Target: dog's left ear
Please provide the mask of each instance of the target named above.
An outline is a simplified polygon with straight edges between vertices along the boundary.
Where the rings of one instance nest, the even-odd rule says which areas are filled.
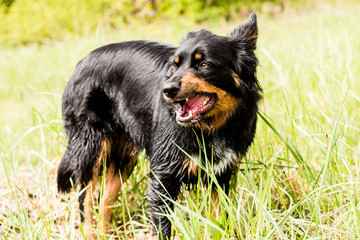
[[[254,51],[256,49],[256,45],[258,34],[257,20],[256,13],[252,12],[249,17],[246,23],[245,23],[234,30],[229,36],[230,39],[235,41],[242,45],[241,47],[244,49],[250,50]]]

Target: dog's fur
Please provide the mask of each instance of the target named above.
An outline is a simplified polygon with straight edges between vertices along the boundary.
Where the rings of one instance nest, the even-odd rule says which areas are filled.
[[[194,159],[199,159],[199,146],[196,136],[203,136],[207,153],[212,153],[213,168],[219,184],[228,192],[230,178],[238,163],[247,151],[253,140],[255,132],[259,99],[261,98],[261,90],[256,77],[257,58],[254,53],[258,33],[255,13],[252,13],[246,23],[238,27],[228,36],[217,36],[205,30],[190,32],[177,48],[160,42],[144,41],[129,41],[112,44],[96,49],[78,64],[63,94],[63,113],[66,131],[68,135],[68,145],[60,164],[58,172],[58,189],[63,193],[71,190],[72,184],[80,186],[80,190],[88,187],[79,198],[82,219],[88,228],[93,222],[92,208],[93,204],[92,193],[102,170],[106,170],[105,190],[100,203],[101,226],[105,229],[111,218],[110,206],[116,197],[121,185],[131,173],[136,163],[138,154],[144,150],[150,160],[151,180],[148,196],[148,203],[154,225],[154,233],[160,231],[159,238],[170,238],[171,230],[171,223],[164,215],[173,205],[169,197],[175,201],[183,183],[192,184],[198,181],[199,168]],[[205,157],[200,159],[205,166]]]

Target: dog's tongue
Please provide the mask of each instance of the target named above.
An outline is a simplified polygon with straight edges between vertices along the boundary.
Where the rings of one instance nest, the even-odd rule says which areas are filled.
[[[206,97],[207,96],[202,95],[198,95],[196,96],[190,97],[186,102],[184,105],[185,109],[188,110],[193,110],[197,108],[201,108],[202,105]]]
[[[177,117],[176,117],[178,121],[183,122],[199,119],[202,113],[210,109],[214,103],[215,100],[204,95],[197,95],[186,99],[185,103],[182,104],[180,109],[176,112]]]

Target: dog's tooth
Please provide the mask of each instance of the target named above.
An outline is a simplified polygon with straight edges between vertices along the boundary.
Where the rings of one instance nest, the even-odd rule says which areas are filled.
[[[205,105],[209,100],[210,99],[207,95],[205,99],[204,101],[205,102],[203,102],[201,107],[205,106]]]
[[[192,109],[189,113],[189,117],[192,117],[193,113]]]
[[[188,98],[186,98],[186,101],[188,101]]]

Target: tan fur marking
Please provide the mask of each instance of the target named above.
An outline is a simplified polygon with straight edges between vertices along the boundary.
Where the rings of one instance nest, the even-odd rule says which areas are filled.
[[[175,63],[178,64],[180,60],[179,56],[176,56],[174,60]]]
[[[101,161],[105,158],[109,157],[110,156],[111,148],[111,144],[109,140],[105,139],[104,139],[101,144],[101,148],[99,156],[99,160]]]
[[[123,161],[125,158],[128,163],[124,169],[120,169],[121,173],[121,180],[120,178],[120,174],[115,166],[115,161],[118,159],[111,159],[110,166],[106,169],[105,180],[105,187],[103,196],[101,197],[99,210],[100,218],[99,225],[105,233],[109,227],[111,221],[112,213],[113,209],[111,207],[122,185],[128,178],[137,162],[136,146],[125,137],[123,135],[119,140],[120,148],[116,149],[117,152],[112,157],[119,156]]]
[[[254,31],[248,31],[247,33],[247,37],[250,42],[250,45],[254,51],[256,49],[256,45],[258,37],[258,34]]]
[[[256,27],[254,27],[250,29],[243,33],[244,36],[248,42],[248,48],[249,46],[251,50],[255,50],[256,49],[256,45],[258,37],[258,33],[257,32]]]
[[[251,38],[251,42],[254,50],[255,50],[258,36],[257,34],[253,35]]]
[[[93,210],[94,201],[93,197],[94,187],[94,185],[92,181],[88,184],[88,187],[85,194],[84,203],[84,228],[87,239],[93,240],[95,237],[92,227],[94,222],[92,210]]]
[[[187,172],[188,176],[192,175],[196,177],[198,172],[198,167],[196,163],[191,159],[190,158],[186,158],[184,164],[184,169],[188,171]]]
[[[101,142],[101,146],[98,159],[95,165],[94,164],[92,180],[88,184],[88,188],[86,191],[86,193],[84,201],[84,226],[86,233],[87,239],[95,239],[95,235],[93,231],[92,226],[94,223],[93,215],[94,203],[94,199],[93,194],[95,190],[96,185],[99,180],[100,167],[105,158],[107,158],[110,156],[111,148],[111,144],[109,140],[105,139]]]
[[[221,208],[218,193],[215,189],[212,189],[211,196],[211,204],[210,208],[211,214],[213,218],[217,219],[218,216],[221,216]]]
[[[100,203],[100,207],[99,211],[100,215],[100,219],[99,224],[102,230],[105,231],[109,228],[108,223],[109,225],[112,215],[112,208],[110,207],[113,203],[121,187],[121,182],[119,174],[116,171],[116,169],[113,162],[111,165],[107,168],[106,172],[105,181],[105,187],[103,196],[101,198]]]
[[[241,87],[242,83],[243,83],[238,74],[233,71],[232,74],[233,80],[234,78],[235,85],[239,88]]]
[[[94,223],[93,214],[93,209],[94,205],[93,198],[93,192],[95,191],[95,187],[99,180],[99,177],[101,166],[106,167],[104,163],[105,159],[110,163],[106,169],[105,180],[105,187],[103,196],[101,196],[99,209],[100,219],[98,224],[102,231],[106,232],[112,216],[112,209],[111,207],[121,187],[123,182],[125,182],[132,171],[137,162],[136,146],[129,138],[122,134],[116,143],[116,147],[112,148],[111,143],[108,139],[104,139],[101,143],[101,147],[98,159],[93,169],[93,175],[92,180],[88,183],[89,187],[86,191],[84,202],[84,218],[85,216],[84,228],[86,232],[87,239],[93,240],[97,238],[92,228]],[[123,169],[120,169],[121,173],[121,180],[120,178],[120,174],[116,168],[115,161],[126,161],[128,162]]]
[[[226,124],[226,121],[233,115],[240,103],[235,97],[223,90],[208,83],[204,80],[199,78],[192,73],[188,73],[183,76],[181,83],[181,88],[178,94],[179,96],[188,94],[190,92],[195,92],[216,93],[218,98],[217,104],[215,105],[213,109],[208,112],[204,115],[204,118],[212,118],[211,124],[196,124],[195,127],[211,132],[219,129]]]
[[[194,57],[196,61],[197,60],[201,60],[202,56],[202,54],[200,53],[196,53]]]

